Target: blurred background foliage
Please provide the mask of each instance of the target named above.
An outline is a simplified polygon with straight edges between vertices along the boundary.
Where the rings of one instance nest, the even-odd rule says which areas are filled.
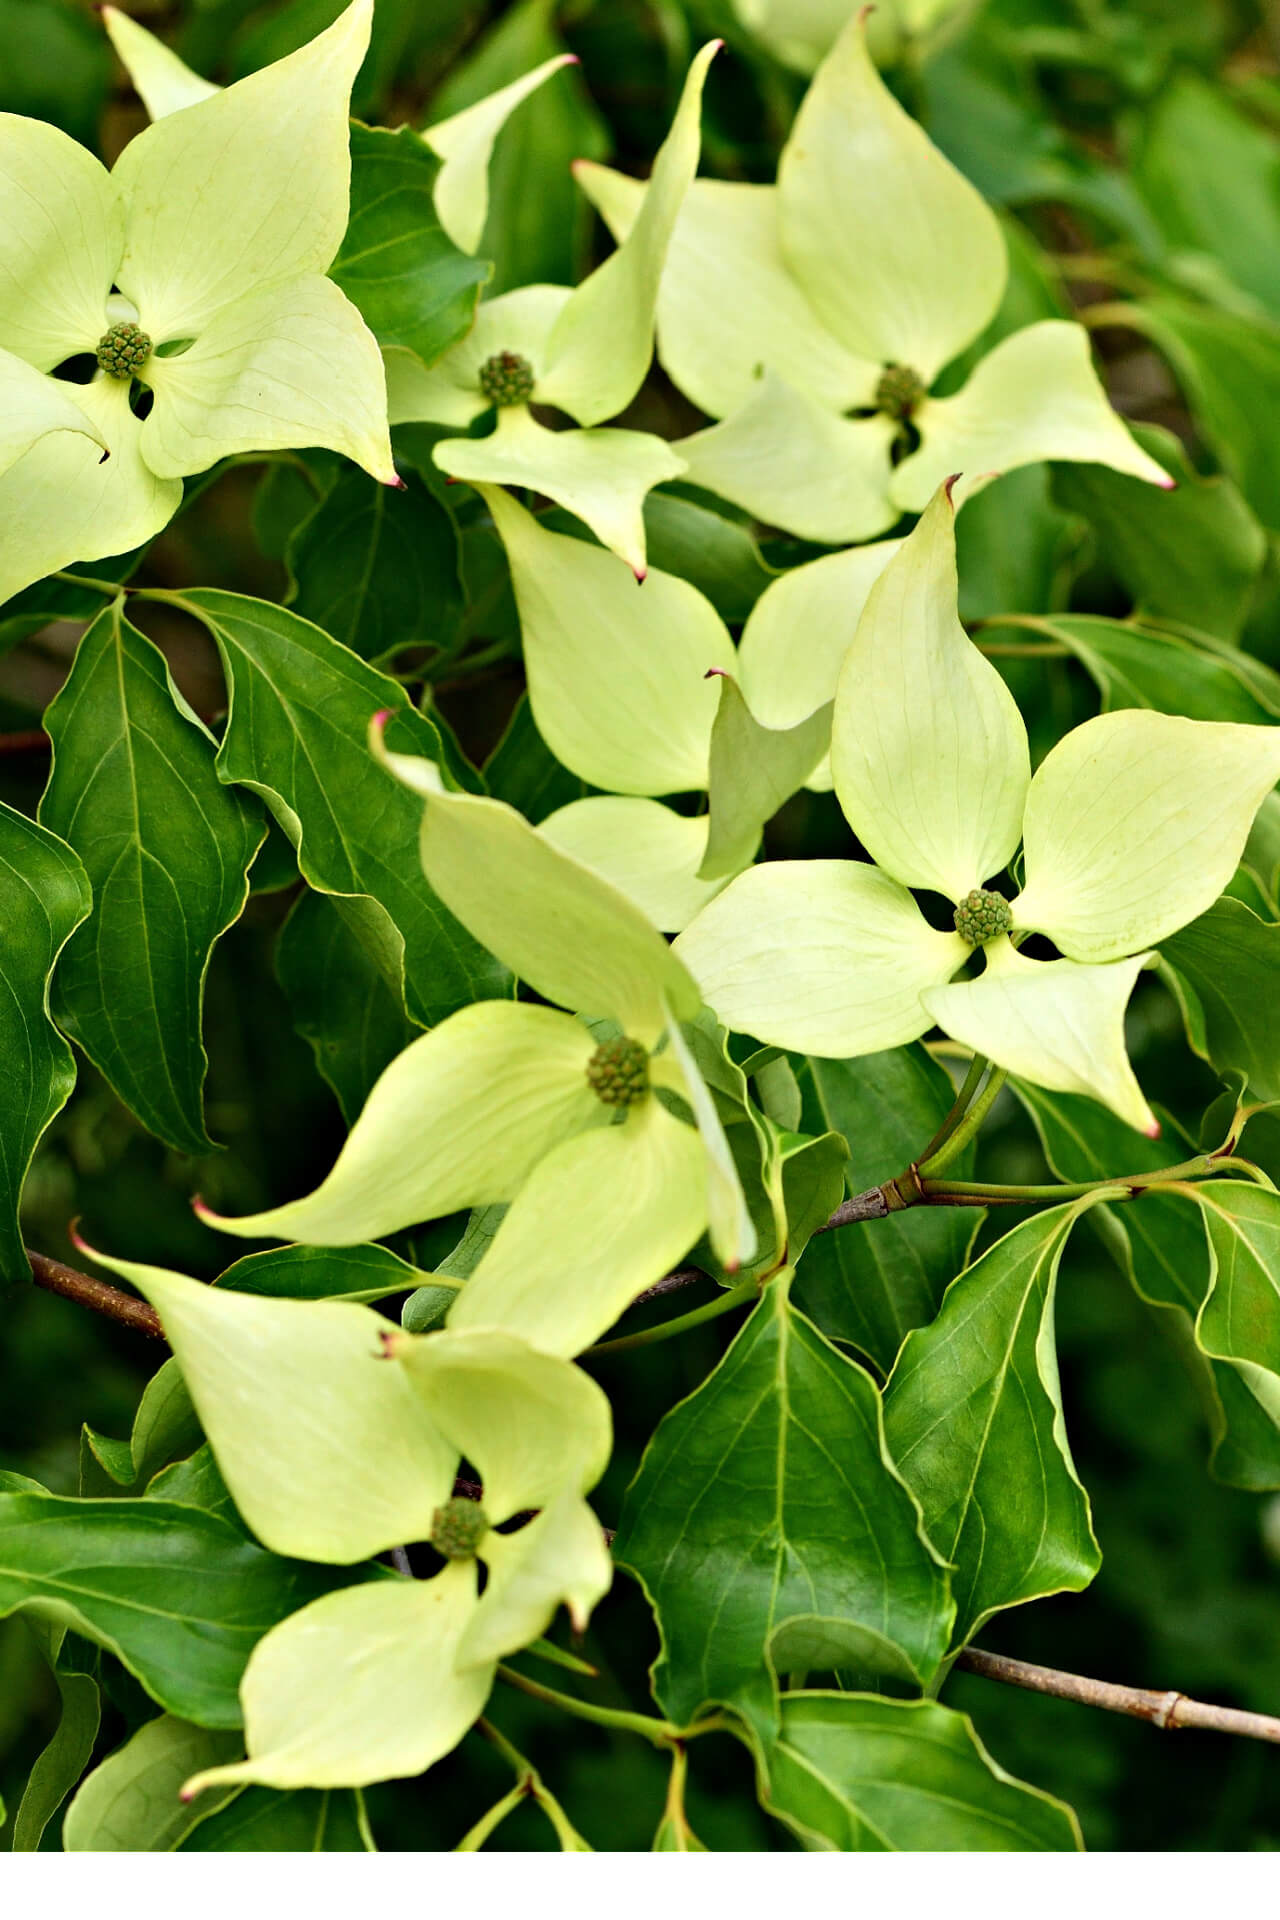
[[[1148,427],[1161,458],[1180,457],[1183,487],[1166,499],[1098,468],[1027,469],[988,489],[959,522],[965,617],[1145,614],[1280,663],[1280,33],[1276,10],[1252,0],[1001,0],[948,5],[882,5],[876,29],[890,82],[944,150],[1002,210],[1010,245],[1010,292],[987,340],[1042,314],[1077,312],[1091,328],[1115,405]],[[1280,1496],[1238,1493],[1209,1477],[1206,1414],[1173,1317],[1146,1308],[1094,1234],[1074,1238],[1060,1285],[1059,1337],[1069,1429],[1105,1556],[1093,1588],[1000,1617],[981,1636],[986,1646],[1094,1675],[1273,1711],[1280,1705]],[[483,253],[497,263],[490,289],[577,277],[607,245],[567,168],[582,153],[642,172],[662,136],[691,47],[714,31],[730,43],[708,81],[703,172],[769,180],[812,59],[774,31],[786,0],[378,0],[373,43],[356,87],[354,111],[372,124],[423,126],[567,47],[582,64],[531,99],[499,139]],[[537,817],[583,790],[540,749],[521,699],[519,637],[501,549],[473,500],[444,497],[421,427],[396,438],[409,485],[378,548],[382,593],[359,601],[348,588],[374,485],[324,455],[217,470],[146,558],[146,578],[285,598],[363,653],[418,678],[491,789]],[[123,1255],[210,1275],[234,1255],[191,1219],[193,1189],[238,1212],[305,1190],[329,1164],[343,1121],[306,1035],[326,1044],[315,980],[276,944],[297,887],[283,840],[260,858],[248,913],[214,952],[206,1021],[209,1127],[223,1151],[192,1162],[149,1137],[89,1067],[38,1155],[27,1190],[28,1243],[66,1257],[68,1220]],[[1000,1762],[1076,1806],[1090,1847],[1109,1850],[1280,1848],[1280,1753],[1257,1744],[1153,1729],[960,1674],[946,1686]],[[81,1425],[123,1436],[159,1349],[35,1291],[8,1295],[0,1371],[0,1462],[65,1492],[77,1490]],[[87,0],[0,0],[0,109],[47,118],[111,160],[143,118]],[[642,1743],[568,1722],[505,1694],[493,1710],[597,1847],[648,1847],[662,1807],[666,1767]],[[33,588],[0,612],[0,797],[33,814],[48,766],[35,731],[79,634],[74,590]],[[342,0],[190,0],[128,9],[209,76],[228,81],[292,50],[336,17]],[[671,507],[679,489],[650,503],[653,560],[691,575],[738,622],[775,567],[810,556],[803,544]],[[595,1504],[608,1524],[658,1417],[706,1376],[728,1337],[710,1327],[682,1340],[595,1363],[616,1408],[618,1451]],[[374,1789],[369,1812],[383,1848],[449,1848],[509,1782],[502,1763],[475,1734],[424,1779]],[[55,1686],[26,1624],[0,1622],[0,1790],[10,1808],[57,1715]],[[1131,1049],[1142,1083],[1191,1136],[1218,1083],[1188,1051],[1171,997],[1153,978],[1138,990]],[[694,1830],[713,1849],[791,1845],[757,1807],[745,1752],[728,1739],[697,1743],[688,1806]],[[1064,646],[1060,657],[1003,661],[1039,749],[1098,706],[1098,682]],[[623,1578],[585,1645],[625,1703],[642,1705],[656,1638],[643,1596]],[[224,698],[213,652],[187,625],[154,610],[147,621],[195,708],[215,722]],[[845,852],[848,835],[829,796],[800,795],[770,827],[773,853]],[[1028,1118],[1006,1097],[983,1144],[984,1172],[997,1182],[1048,1177]],[[656,370],[627,422],[675,436],[699,418]],[[118,1669],[99,1753],[153,1710]],[[552,1831],[528,1806],[490,1842],[505,1849],[554,1846]],[[1280,845],[1262,834],[1248,880],[1273,918]],[[1280,1175],[1280,1124],[1259,1121],[1246,1146]],[[386,1057],[405,1041],[402,1017],[388,1005],[378,1044]],[[456,1237],[448,1225],[412,1250],[427,1263]]]

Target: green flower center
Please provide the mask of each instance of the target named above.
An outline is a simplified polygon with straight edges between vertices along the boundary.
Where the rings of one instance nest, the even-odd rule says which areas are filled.
[[[429,1544],[450,1561],[473,1558],[480,1542],[489,1529],[489,1523],[483,1507],[475,1501],[464,1497],[452,1497],[434,1512]]]
[[[991,890],[976,888],[968,893],[955,908],[954,921],[956,931],[970,946],[980,946],[1009,931],[1012,921],[1010,905],[1003,895]]]
[[[874,403],[877,410],[901,421],[907,421],[927,394],[926,384],[914,369],[903,365],[889,364],[883,370],[875,392]]]
[[[152,339],[133,322],[123,322],[112,326],[97,344],[96,356],[99,367],[113,378],[127,379],[138,372],[152,354],[153,346]]]
[[[647,1097],[650,1086],[647,1051],[639,1042],[624,1036],[599,1045],[588,1062],[586,1072],[588,1083],[601,1101],[608,1106],[630,1107]]]
[[[499,407],[517,405],[529,401],[535,385],[535,373],[529,362],[519,354],[505,350],[491,356],[480,368],[478,378],[481,391],[490,402]]]

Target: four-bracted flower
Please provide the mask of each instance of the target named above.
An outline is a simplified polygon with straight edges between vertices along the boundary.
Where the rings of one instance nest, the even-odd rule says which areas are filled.
[[[355,0],[330,29],[292,55],[149,126],[125,148],[111,173],[73,139],[44,122],[0,115],[0,398],[9,399],[10,355],[44,377],[52,428],[0,476],[0,599],[69,562],[125,552],[161,530],[181,502],[181,480],[234,453],[320,445],[348,455],[385,483],[394,483],[383,368],[376,342],[354,306],[326,275],[349,217],[349,91],[368,42],[373,0]],[[98,363],[88,385],[47,379],[54,368],[85,354]],[[133,402],[139,387],[150,392],[149,412]]]
[[[352,1300],[296,1301],[237,1291],[233,1275],[217,1286],[94,1253],[92,1257],[139,1288],[158,1311],[223,1478],[248,1527],[275,1554],[352,1568],[387,1548],[428,1540],[446,1563],[431,1579],[377,1578],[360,1568],[356,1581],[292,1613],[257,1640],[241,1685],[248,1758],[198,1774],[183,1789],[185,1799],[216,1783],[252,1781],[280,1788],[350,1786],[422,1772],[451,1749],[483,1710],[500,1660],[542,1634],[563,1601],[579,1633],[612,1579],[603,1533],[585,1498],[605,1470],[611,1447],[611,1411],[602,1390],[577,1368],[504,1332],[481,1330],[413,1335]],[[455,1477],[463,1460],[482,1477],[482,1503],[454,1497]]]
[[[734,1269],[755,1253],[755,1235],[716,1109],[679,1030],[701,1005],[693,980],[651,923],[613,887],[552,845],[512,809],[498,802],[445,791],[431,762],[384,752],[378,727],[374,739],[391,770],[427,799],[421,850],[427,877],[452,914],[552,1006],[490,1001],[464,1008],[406,1048],[381,1075],[328,1177],[312,1195],[238,1220],[200,1212],[223,1232],[333,1246],[356,1244],[464,1207],[511,1202],[496,1236],[447,1317],[450,1329],[503,1327],[553,1354],[573,1355],[592,1343],[639,1293],[681,1259],[709,1226],[722,1264]],[[695,1128],[668,1110],[658,1090],[672,1092],[692,1110]],[[612,1026],[595,1032],[577,1013]]]
[[[496,427],[486,439],[441,439],[432,451],[436,464],[455,479],[534,489],[577,515],[642,578],[646,568],[643,498],[657,483],[683,475],[685,462],[666,442],[651,434],[598,425],[620,414],[638,392],[652,360],[655,303],[672,230],[698,162],[700,101],[707,68],[721,43],[714,40],[692,62],[673,124],[638,199],[631,231],[615,252],[576,289],[546,285],[525,286],[481,305],[473,331],[429,370],[403,348],[387,351],[388,387],[392,423],[423,421],[464,428],[496,406]],[[533,418],[531,402],[559,408],[579,425],[554,433]]]
[[[919,512],[949,471],[988,474],[1043,460],[1093,461],[1165,486],[1173,484],[1113,413],[1091,364],[1087,335],[1078,324],[1052,318],[1002,338],[953,395],[929,397],[936,378],[992,322],[1004,291],[1008,264],[998,222],[980,194],[941,154],[887,91],[867,52],[862,15],[853,17],[813,80],[782,153],[776,186],[695,180],[676,223],[657,303],[658,355],[676,385],[720,423],[676,444],[689,480],[796,534],[830,544],[869,539],[893,525],[902,511]],[[583,163],[577,177],[620,239],[637,217],[641,184],[596,164]],[[893,464],[911,437],[919,444]]]
[[[957,620],[953,507],[948,482],[886,568],[870,595],[842,671],[832,721],[832,772],[843,812],[874,864],[826,860],[765,863],[742,874],[695,919],[675,945],[722,1021],[765,1042],[837,1058],[903,1045],[938,1025],[956,1040],[1038,1085],[1094,1096],[1135,1127],[1158,1132],[1127,1058],[1122,1020],[1131,991],[1154,946],[1213,904],[1236,868],[1255,813],[1280,776],[1280,727],[1201,722],[1144,710],[1106,713],[1068,732],[1031,776],[1026,732],[1015,702],[996,670],[968,640]],[[911,896],[912,887],[953,902],[953,931],[935,930]],[[1010,935],[1048,935],[1063,958],[1036,960],[1018,951]],[[1022,843],[1024,886],[1012,899],[992,887]],[[953,979],[979,950],[985,967],[976,979]]]

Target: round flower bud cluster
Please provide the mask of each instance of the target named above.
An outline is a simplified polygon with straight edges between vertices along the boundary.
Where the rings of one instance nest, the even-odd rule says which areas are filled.
[[[473,1558],[480,1542],[489,1529],[489,1522],[482,1506],[475,1501],[464,1497],[452,1497],[434,1512],[430,1540],[431,1546],[449,1561]]]
[[[647,1050],[637,1041],[624,1036],[599,1045],[587,1063],[586,1074],[589,1085],[603,1103],[610,1106],[628,1107],[647,1097],[650,1087]]]
[[[914,369],[903,365],[891,364],[884,368],[875,392],[874,403],[878,411],[902,421],[909,419],[926,395],[927,389],[925,383]]]
[[[113,378],[128,379],[143,366],[152,353],[153,344],[149,336],[133,322],[123,322],[112,326],[97,344],[96,356],[99,367]]]
[[[490,402],[499,407],[523,404],[531,397],[535,384],[534,370],[524,356],[505,350],[493,355],[482,364],[478,377],[481,391]]]
[[[1009,903],[1000,893],[991,890],[974,888],[956,906],[954,917],[955,929],[968,944],[976,948],[1009,931],[1012,921]]]

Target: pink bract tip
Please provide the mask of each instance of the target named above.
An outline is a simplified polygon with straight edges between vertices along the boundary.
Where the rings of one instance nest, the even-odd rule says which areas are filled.
[[[730,677],[727,670],[712,667],[704,672],[704,679],[715,677]]]
[[[1145,1136],[1153,1140],[1161,1138],[1161,1127],[1158,1120],[1153,1119],[1150,1125],[1142,1129]]]
[[[79,1252],[86,1255],[92,1256],[93,1250],[82,1237],[79,1231],[79,1216],[74,1216],[68,1226],[68,1238],[72,1246]]]
[[[647,567],[636,568],[632,566],[632,569],[637,585],[643,585],[647,577]]]
[[[200,1195],[192,1195],[190,1203],[194,1212],[202,1221],[211,1222],[218,1218],[214,1210],[210,1208]]]
[[[375,713],[371,721],[371,726],[382,732],[386,726],[393,716],[393,710],[384,708]]]
[[[943,484],[948,502],[953,505],[953,490],[962,475],[958,472],[947,477]]]
[[[1179,483],[1171,477],[1167,476],[1161,480],[1157,484],[1160,489],[1167,492],[1177,491],[1179,488]]]

